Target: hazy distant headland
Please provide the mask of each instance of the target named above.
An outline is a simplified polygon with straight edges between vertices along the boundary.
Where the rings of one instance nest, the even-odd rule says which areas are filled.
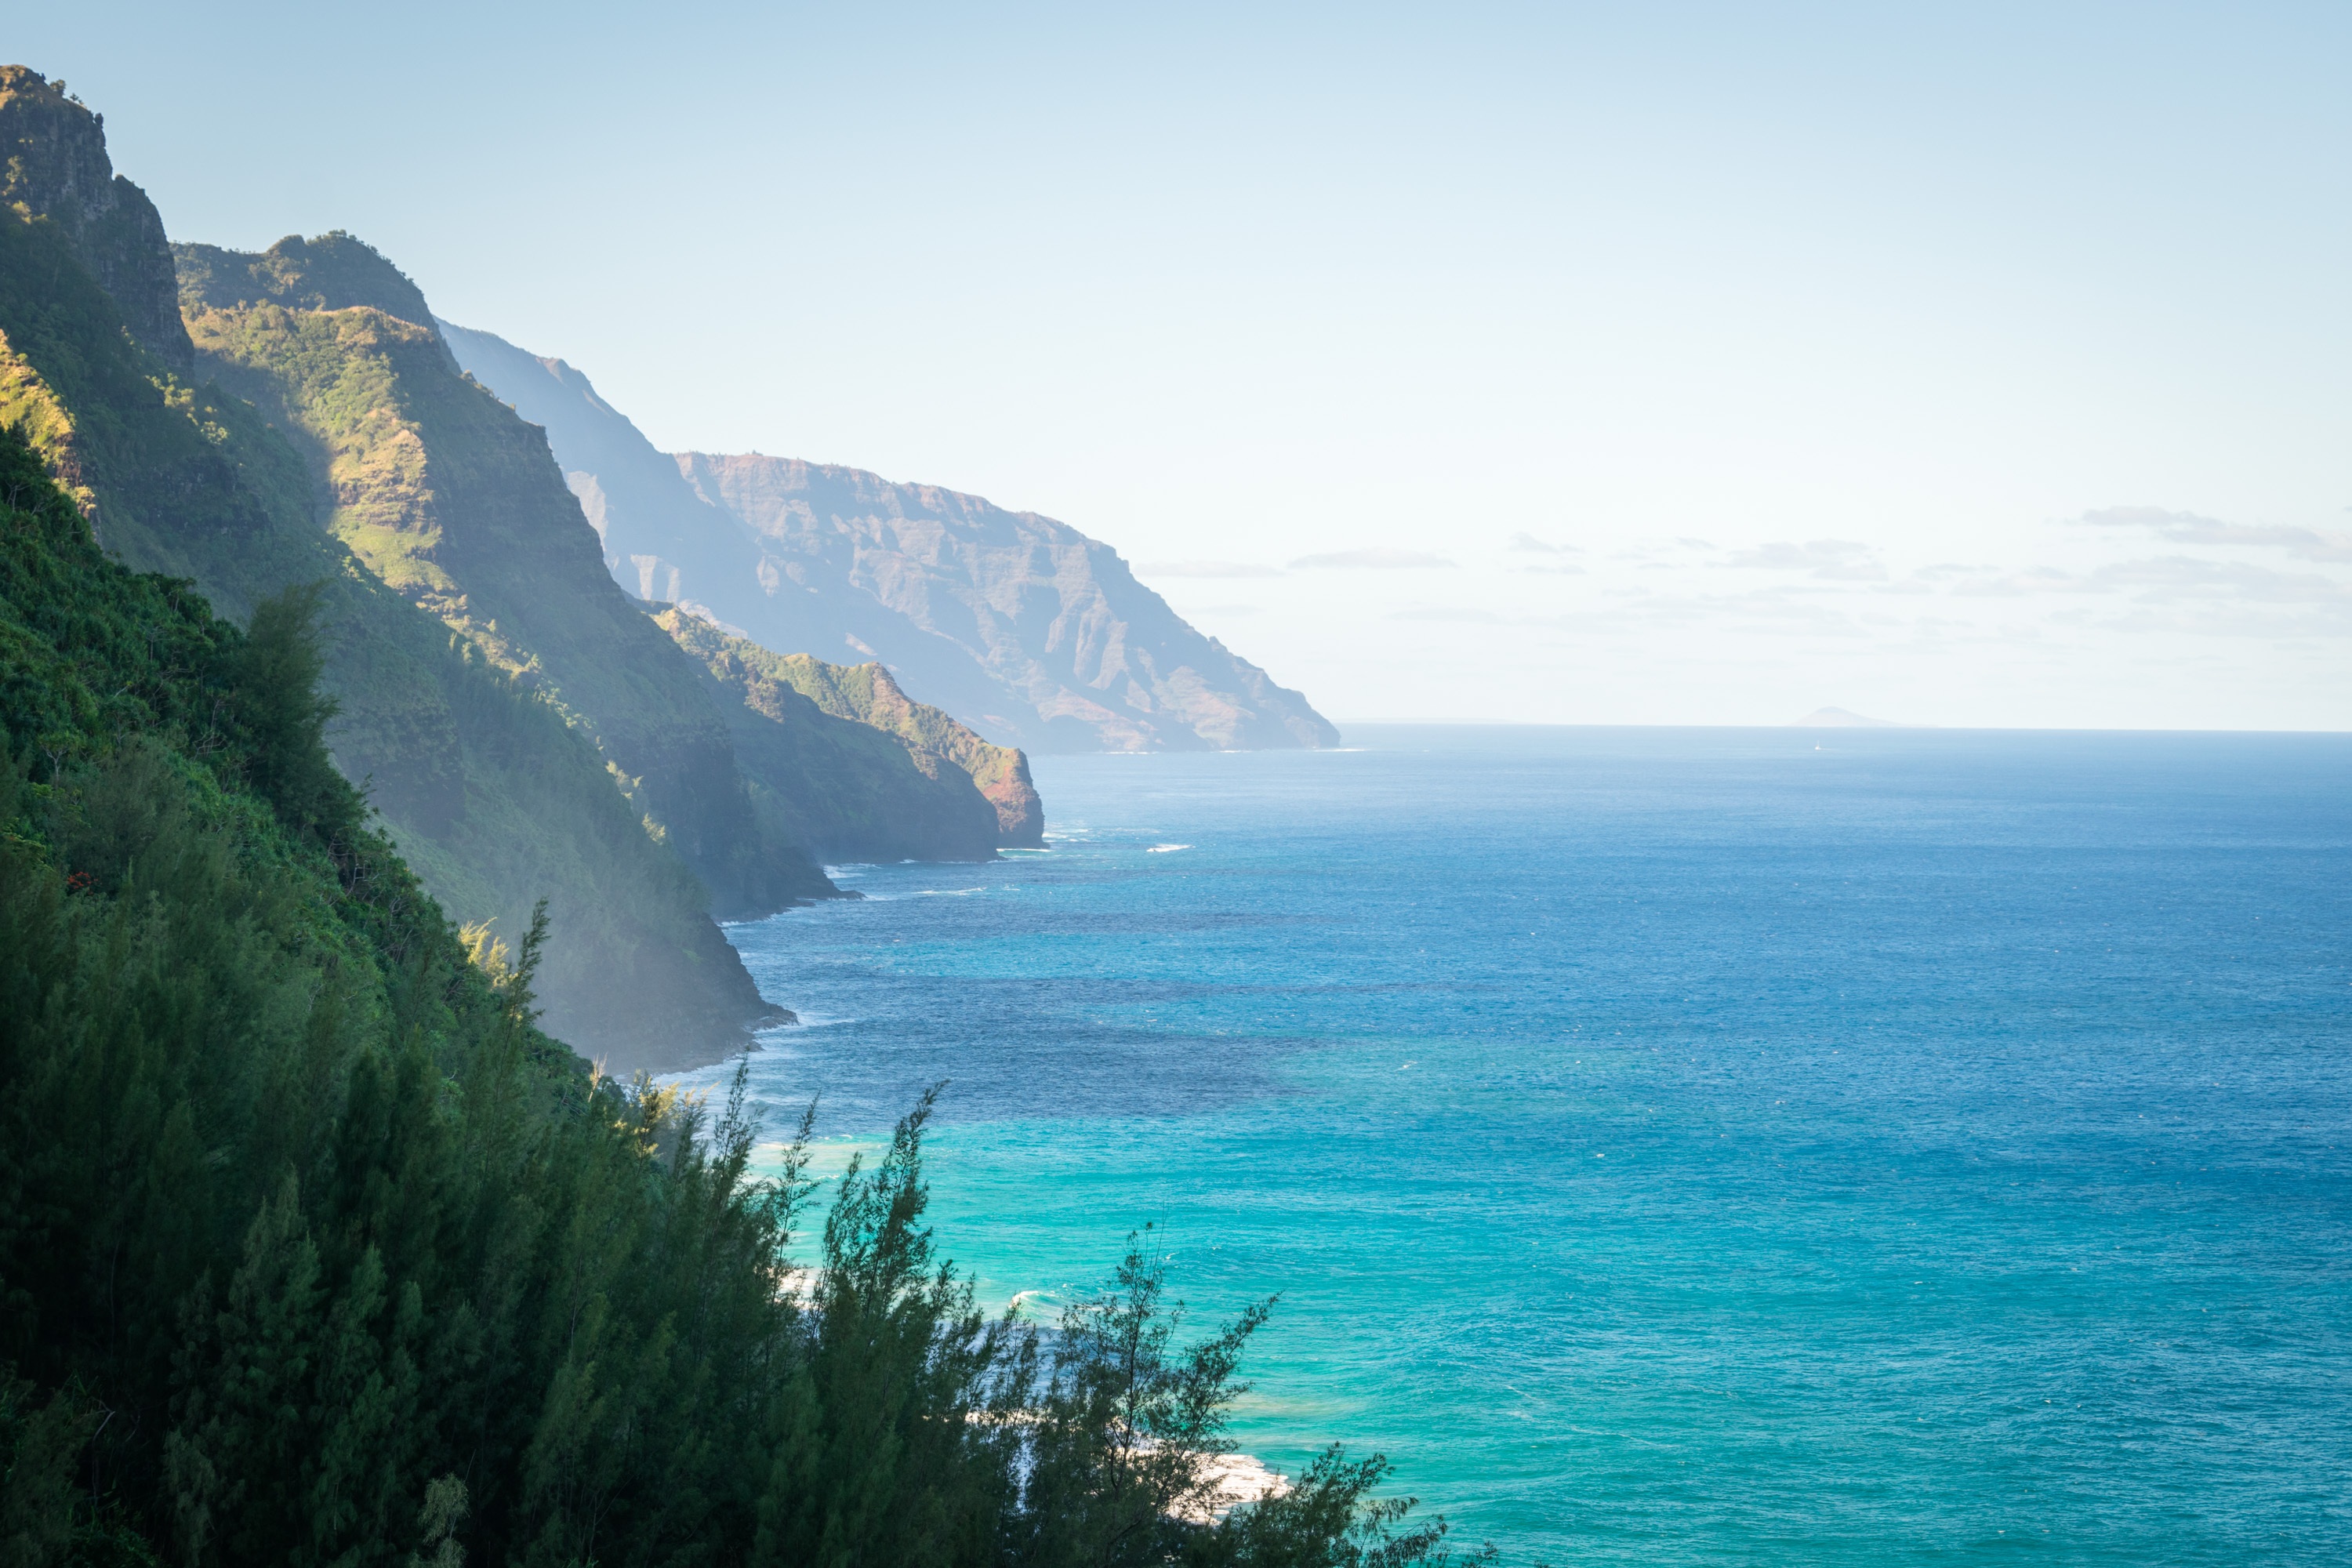
[[[1896,721],[1864,716],[1839,707],[1824,707],[1793,721],[1790,727],[1828,728],[1901,728],[1907,727]]]
[[[1335,745],[1339,732],[1300,695],[1187,624],[1108,546],[1054,520],[932,485],[894,483],[860,469],[753,454],[661,453],[565,361],[536,356],[491,334],[441,321],[440,331],[467,371],[540,426],[600,537],[614,575],[639,597],[678,602],[761,645],[827,658],[880,659],[917,698],[937,704],[992,740],[1034,751],[1234,749]]]

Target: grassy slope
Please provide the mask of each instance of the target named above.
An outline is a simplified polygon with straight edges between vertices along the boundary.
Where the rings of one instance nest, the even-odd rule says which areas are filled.
[[[918,859],[975,860],[992,858],[998,837],[996,815],[967,773],[932,755],[916,755],[896,736],[850,715],[829,712],[777,674],[779,657],[673,607],[653,617],[700,667],[728,711],[767,829],[829,861]]]
[[[549,897],[556,934],[542,980],[551,1025],[588,1052],[626,1063],[724,1050],[764,1008],[740,962],[701,909],[702,891],[674,858],[648,840],[589,743],[508,679],[454,648],[448,632],[389,591],[312,521],[312,483],[300,458],[245,404],[171,376],[126,338],[116,309],[51,223],[0,216],[0,421],[24,431],[94,521],[105,545],[134,567],[196,580],[222,608],[244,616],[263,596],[293,582],[328,583],[329,682],[346,710],[333,738],[339,760],[354,777],[369,779],[394,834],[412,848],[433,889],[461,920],[496,919],[517,931],[535,898]]]
[[[306,453],[327,497],[331,529],[383,580],[439,619],[592,733],[653,831],[665,837],[709,887],[719,913],[747,917],[830,890],[812,863],[785,846],[769,844],[756,828],[726,725],[688,661],[640,615],[604,572],[597,543],[547,449],[543,435],[454,368],[433,329],[364,305],[320,310],[243,301],[215,282],[184,297],[201,362],[232,391],[269,413]],[[268,255],[250,260],[254,281],[265,289],[280,281]],[[399,275],[355,240],[306,247],[365,252],[385,274]]]

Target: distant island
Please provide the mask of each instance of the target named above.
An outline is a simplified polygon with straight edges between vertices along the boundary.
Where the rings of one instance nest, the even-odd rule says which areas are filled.
[[[1823,707],[1792,722],[1789,727],[1819,728],[1900,728],[1910,727],[1895,721],[1865,716],[1840,707]]]

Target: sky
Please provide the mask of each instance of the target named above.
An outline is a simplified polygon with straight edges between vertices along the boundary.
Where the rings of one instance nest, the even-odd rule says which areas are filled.
[[[663,447],[789,454],[961,489],[1057,518],[1112,544],[1184,615],[1342,721],[1398,718],[1620,723],[1781,724],[1824,706],[1937,726],[2352,728],[2352,7],[2337,5],[803,6],[772,4],[146,5],[12,6],[0,51],[58,78],[105,116],[116,168],[148,189],[173,237],[247,247],[343,227],[390,255],[445,317],[572,362]]]

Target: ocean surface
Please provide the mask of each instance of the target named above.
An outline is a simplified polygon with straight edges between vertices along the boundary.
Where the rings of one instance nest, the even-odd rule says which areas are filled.
[[[938,1236],[988,1301],[1048,1316],[1108,1273],[1129,1230],[1150,1222],[1202,1329],[1252,1297],[1281,1291],[1234,1436],[1269,1465],[1294,1470],[1327,1439],[1391,1457],[1395,1486],[1514,1563],[2352,1562],[2352,736],[1356,727],[1340,752],[1037,758],[1052,847],[991,865],[844,868],[865,897],[730,930],[767,995],[804,1016],[751,1056],[751,1083],[780,1132],[817,1096],[826,1169],[875,1142],[927,1084],[947,1079],[930,1164]]]

